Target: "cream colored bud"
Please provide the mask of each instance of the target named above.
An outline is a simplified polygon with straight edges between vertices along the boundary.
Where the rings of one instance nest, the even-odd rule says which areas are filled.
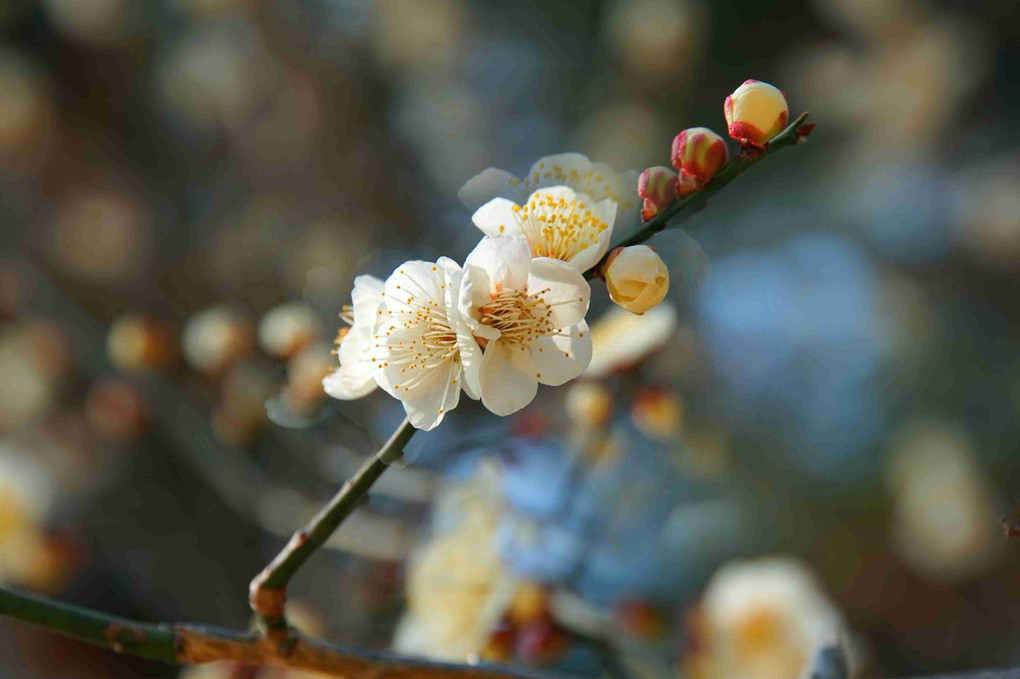
[[[612,395],[606,387],[597,382],[585,380],[578,380],[571,383],[567,388],[565,400],[565,408],[572,423],[586,431],[604,426],[609,420],[612,414],[613,404]]]
[[[728,126],[729,135],[743,146],[762,147],[786,126],[789,114],[787,102],[782,92],[772,85],[756,80],[747,80],[724,101],[724,113]]]
[[[626,310],[636,314],[642,314],[658,305],[664,298],[668,290],[669,280],[669,271],[654,249],[644,245],[617,248],[611,252],[604,266],[603,271],[611,299]]]
[[[276,358],[288,358],[298,353],[322,335],[322,330],[313,310],[301,303],[286,303],[273,308],[262,317],[258,327],[258,336],[259,344],[266,353]]]

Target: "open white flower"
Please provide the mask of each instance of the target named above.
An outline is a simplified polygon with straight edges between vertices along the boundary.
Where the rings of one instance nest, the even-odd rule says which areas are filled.
[[[376,365],[371,359],[372,339],[384,316],[384,282],[370,275],[362,275],[355,278],[351,305],[344,305],[341,317],[350,327],[341,330],[337,338],[340,366],[323,380],[324,389],[332,397],[343,400],[351,400],[363,397],[376,388]]]
[[[593,205],[609,199],[616,204],[615,220],[609,222],[617,235],[629,233],[640,224],[640,201],[636,194],[638,172],[630,170],[618,174],[608,165],[591,161],[584,155],[577,153],[563,153],[544,157],[535,162],[525,178],[519,178],[508,172],[494,168],[488,168],[468,181],[458,192],[458,196],[467,208],[474,212],[495,198],[503,198],[523,208],[535,192],[553,187],[566,187],[575,193],[590,198],[582,202]]]
[[[464,366],[481,364],[481,350],[459,315],[457,294],[461,285],[462,267],[442,256],[437,262],[411,261],[400,266],[386,281],[384,294],[386,314],[373,339],[370,360],[378,369],[375,378],[381,387],[403,403],[411,424],[420,429],[429,430],[439,424],[445,413],[456,407],[462,386],[471,397],[477,398],[477,391],[463,380]]]
[[[522,237],[527,241],[533,257],[548,257],[566,262],[582,273],[595,266],[608,250],[618,204],[609,198],[596,203],[588,194],[578,193],[566,185],[537,189],[521,206],[505,198],[495,198],[479,208],[472,217],[474,224],[487,235],[495,237],[503,235]]]
[[[469,356],[463,359],[466,383],[480,395],[484,405],[497,415],[510,415],[533,401],[539,383],[558,386],[580,375],[587,367],[591,358],[591,340],[584,317],[589,305],[590,287],[578,270],[560,260],[542,257],[532,259],[528,243],[519,237],[485,237],[466,259],[460,294],[460,312],[467,329],[486,347],[479,363]]]

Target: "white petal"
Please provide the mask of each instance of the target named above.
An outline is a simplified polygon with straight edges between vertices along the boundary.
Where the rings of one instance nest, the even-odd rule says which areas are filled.
[[[536,366],[540,383],[552,386],[559,386],[581,375],[587,368],[591,360],[592,352],[592,342],[587,324],[582,320],[579,324],[565,329],[560,333],[539,338],[530,346],[531,354]]]
[[[445,415],[458,404],[461,387],[461,367],[458,361],[450,360],[442,366],[431,370],[407,386],[401,385],[399,389],[389,388],[400,383],[395,381],[405,377],[391,365],[382,369],[383,374],[387,381],[383,386],[392,395],[401,401],[411,424],[418,429],[431,430],[441,422]]]
[[[528,405],[534,398],[537,392],[538,378],[538,371],[529,351],[517,345],[509,345],[499,339],[488,344],[482,358],[480,374],[481,398],[484,405],[492,412],[501,416],[509,415]]]
[[[591,171],[591,163],[587,157],[582,154],[574,152],[569,152],[544,157],[535,162],[524,181],[525,193],[533,191],[538,188],[560,185],[567,186],[581,192],[586,175]]]
[[[580,272],[567,263],[552,258],[537,258],[532,261],[527,285],[529,294],[541,293],[541,297],[550,308],[552,314],[549,319],[555,328],[564,328],[574,325],[583,320],[588,308],[590,295],[590,286]]]
[[[338,352],[341,365],[323,380],[323,386],[327,394],[340,400],[351,400],[363,397],[375,389],[376,366],[370,359],[371,337],[365,332],[352,330],[342,341]]]
[[[614,229],[617,212],[617,204],[610,198],[591,205],[592,215],[610,226],[597,234],[597,244],[593,247],[586,248],[570,259],[570,264],[583,273],[595,266],[608,252]]]
[[[483,269],[487,272],[490,282],[489,294],[494,294],[503,288],[520,289],[526,284],[531,253],[527,242],[522,238],[505,236],[497,238],[484,237],[465,260],[465,270],[475,267]]]
[[[504,198],[495,198],[482,206],[472,215],[472,221],[485,235],[496,237],[504,235],[508,236],[523,237],[519,218],[514,209],[519,209],[518,205]]]
[[[426,430],[435,427],[447,412],[457,406],[461,386],[461,364],[453,357],[437,365],[424,367],[411,343],[419,337],[419,330],[402,328],[385,323],[374,341],[381,346],[375,349],[379,369],[377,383],[388,393],[402,402],[413,427]]]
[[[481,315],[479,308],[489,303],[492,299],[490,292],[492,285],[487,271],[480,267],[468,266],[463,273],[458,298],[458,304],[459,316],[465,325],[467,332],[475,336],[489,340],[494,340],[501,335],[499,330],[479,322]]]
[[[409,309],[409,304],[416,303],[422,305],[442,304],[445,297],[443,287],[444,275],[436,263],[421,261],[409,261],[399,266],[387,280],[385,284],[385,301],[387,312],[398,313]]]
[[[370,333],[380,319],[379,311],[383,306],[384,281],[370,275],[359,275],[354,280],[354,287],[351,295],[353,310],[353,327],[358,328],[366,328]]]
[[[445,301],[447,316],[452,329],[456,332],[459,352],[463,370],[462,386],[466,394],[471,398],[477,400],[480,392],[479,375],[482,351],[474,337],[460,309],[460,292],[464,273],[460,266],[444,257],[437,261],[445,270]]]
[[[521,182],[517,177],[505,171],[490,167],[468,181],[458,192],[458,196],[462,203],[470,210],[474,211],[494,198],[505,198],[518,203],[522,200]]]

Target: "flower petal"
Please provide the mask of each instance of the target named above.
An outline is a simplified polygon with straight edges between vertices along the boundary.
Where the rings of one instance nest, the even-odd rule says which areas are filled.
[[[468,333],[487,340],[497,339],[501,334],[499,330],[480,323],[481,314],[479,309],[491,301],[490,290],[492,286],[488,273],[485,269],[475,266],[468,266],[463,272],[458,298],[459,317],[463,322]],[[460,338],[458,334],[458,343]]]
[[[532,343],[530,350],[539,375],[538,381],[544,385],[559,386],[581,375],[587,368],[591,360],[592,352],[592,342],[587,324],[583,320],[576,325],[565,329],[560,333],[544,336]]]
[[[479,375],[482,351],[474,337],[460,309],[460,294],[464,273],[460,266],[448,258],[442,257],[436,262],[443,267],[445,274],[445,301],[447,317],[457,336],[457,344],[463,369],[463,389],[470,398],[477,400],[480,394]]]
[[[523,237],[519,218],[514,209],[520,209],[518,205],[509,200],[502,198],[495,198],[479,208],[472,216],[472,221],[485,235],[495,237],[504,235],[508,236]]]
[[[396,268],[385,284],[385,298],[386,308],[391,314],[405,312],[411,310],[410,305],[414,303],[421,305],[442,304],[445,298],[443,287],[443,275],[436,263],[421,261],[409,261]]]
[[[490,167],[466,182],[458,192],[458,197],[468,209],[474,211],[494,198],[505,198],[518,203],[522,200],[521,180],[506,171]]]
[[[483,405],[496,415],[505,416],[516,412],[529,404],[537,393],[538,371],[529,351],[517,345],[509,345],[500,339],[488,344],[482,358],[480,374],[481,396]]]
[[[599,220],[609,225],[609,228],[603,230],[597,234],[597,240],[595,246],[585,248],[570,258],[569,262],[574,268],[583,273],[594,267],[608,252],[614,229],[617,211],[617,205],[612,199],[605,199],[593,204],[591,208],[592,215]]]
[[[377,350],[377,362],[380,366],[378,384],[388,393],[402,402],[411,424],[417,428],[427,430],[434,428],[448,411],[457,406],[461,385],[461,363],[453,357],[438,365],[423,366],[411,344],[417,337],[417,331],[385,323],[376,339],[381,346]]]
[[[364,328],[371,332],[380,319],[380,311],[384,305],[384,298],[382,294],[384,290],[384,281],[370,275],[359,275],[354,280],[354,285],[352,293],[353,319],[353,327],[358,328]]]
[[[582,154],[574,152],[569,152],[542,157],[534,163],[523,183],[525,192],[529,193],[538,188],[560,185],[567,186],[578,192],[584,192],[583,187],[585,181],[591,170],[592,165],[590,160]]]
[[[590,295],[590,287],[583,275],[570,264],[552,258],[537,258],[532,260],[527,283],[529,294],[540,294],[541,298],[549,307],[552,313],[549,319],[555,328],[564,328],[574,325],[583,320],[588,308]]]
[[[528,267],[531,257],[530,249],[525,239],[507,236],[497,237],[484,237],[465,260],[465,271],[475,267],[484,269],[488,274],[490,281],[489,294],[494,294],[504,287],[514,289],[521,288],[527,283]]]
[[[370,359],[371,337],[367,332],[351,330],[341,342],[338,353],[341,365],[323,380],[324,391],[332,397],[343,400],[351,400],[363,397],[375,389],[376,385],[375,378],[377,367]]]

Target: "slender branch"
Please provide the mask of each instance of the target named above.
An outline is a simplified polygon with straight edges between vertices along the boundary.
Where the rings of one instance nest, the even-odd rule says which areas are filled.
[[[558,679],[553,674],[529,669],[492,665],[466,665],[428,661],[385,653],[364,651],[295,635],[284,648],[259,635],[212,627],[178,624],[150,624],[138,622],[0,587],[0,614],[46,628],[52,632],[124,654],[172,663],[195,664],[223,660],[255,665],[269,665],[337,674],[347,679],[424,679],[431,678],[486,679]]]
[[[329,503],[299,531],[295,533],[284,548],[252,581],[249,588],[249,599],[252,609],[261,619],[267,633],[278,640],[288,639],[287,626],[284,616],[284,606],[288,583],[295,573],[314,552],[325,543],[336,529],[361,503],[375,482],[392,462],[396,461],[416,430],[406,418],[380,450],[365,462],[350,480],[345,483]]]
[[[772,139],[764,150],[745,149],[719,171],[713,179],[702,189],[692,194],[676,199],[660,213],[644,223],[637,232],[620,242],[613,244],[612,248],[642,243],[669,226],[675,225],[689,218],[705,205],[710,198],[752,166],[782,149],[799,143],[810,133],[814,125],[805,123],[809,113],[805,112]],[[590,279],[600,276],[605,257],[601,262],[587,272],[585,276]]]

